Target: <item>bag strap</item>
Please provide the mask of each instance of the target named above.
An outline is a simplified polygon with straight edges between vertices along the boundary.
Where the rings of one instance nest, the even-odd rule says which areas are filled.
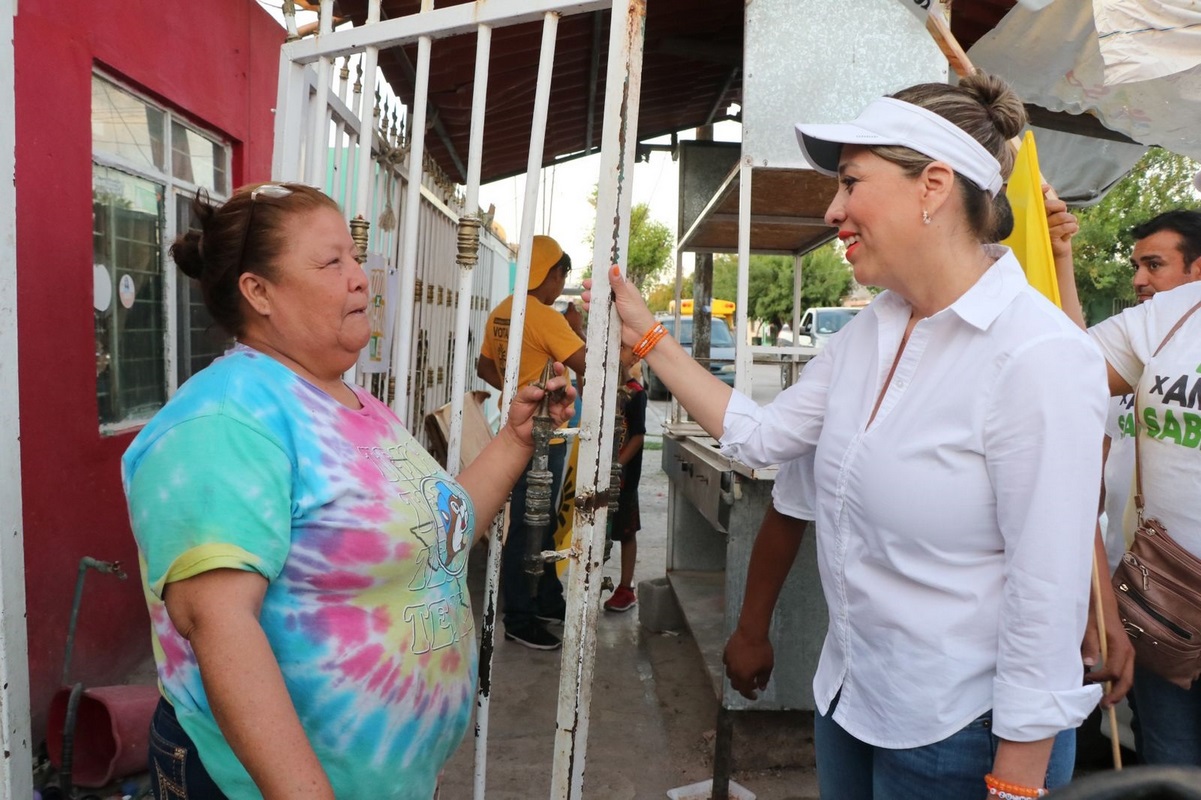
[[[1133,387],[1134,397],[1135,431],[1135,477],[1136,485],[1135,498],[1138,526],[1141,527],[1143,523],[1143,516],[1144,500],[1141,479],[1141,454],[1139,429],[1143,426],[1138,411],[1138,386]],[[1201,302],[1198,302],[1181,317],[1168,332],[1152,355],[1152,359],[1158,354],[1192,315],[1201,308]]]

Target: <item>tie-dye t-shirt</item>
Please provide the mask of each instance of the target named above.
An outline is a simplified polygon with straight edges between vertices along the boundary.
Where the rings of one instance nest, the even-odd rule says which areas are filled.
[[[363,409],[349,410],[275,360],[241,345],[187,382],[136,438],[123,459],[123,475],[152,623],[159,684],[218,785],[231,798],[261,797],[214,722],[191,646],[174,629],[161,598],[165,585],[217,567],[256,571],[269,580],[260,622],[277,658],[301,722],[339,798],[432,798],[439,770],[461,740],[469,720],[476,668],[473,622],[466,585],[466,565],[474,529],[474,513],[468,496],[414,439],[385,405],[357,389]]]

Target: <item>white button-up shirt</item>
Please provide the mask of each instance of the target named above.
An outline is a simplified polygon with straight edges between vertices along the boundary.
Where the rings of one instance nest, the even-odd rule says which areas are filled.
[[[904,749],[940,741],[991,708],[995,734],[1017,742],[1043,739],[1080,724],[1100,699],[1100,687],[1082,685],[1080,646],[1086,621],[1107,392],[1103,359],[1084,333],[1029,286],[1009,249],[989,248],[996,263],[953,305],[916,324],[870,428],[867,423],[895,358],[912,309],[901,297],[886,291],[829,342],[796,383],[764,408],[735,392],[724,415],[723,453],[757,467],[815,453],[818,559],[830,624],[815,678],[815,697],[823,714],[841,688],[834,718],[850,735],[875,746]]]

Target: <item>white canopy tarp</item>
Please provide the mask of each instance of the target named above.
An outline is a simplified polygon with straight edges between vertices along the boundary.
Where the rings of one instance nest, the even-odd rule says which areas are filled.
[[[1100,18],[1106,21],[1106,49],[1138,56],[1110,56],[1119,79],[1107,76],[1093,5],[1077,0],[1057,0],[1037,11],[1017,4],[996,27],[973,46],[968,54],[977,67],[1005,78],[1025,100],[1048,109],[1073,114],[1094,114],[1105,126],[1145,145],[1157,145],[1201,161],[1201,66],[1196,63],[1201,50],[1201,25],[1188,22],[1201,16],[1201,4],[1195,2],[1155,3],[1139,0],[1094,0],[1107,8]],[[1136,30],[1136,23],[1148,26],[1156,9],[1164,13],[1158,18],[1169,21],[1150,33]],[[1160,73],[1151,79],[1131,80],[1143,74]],[[1177,70],[1191,61],[1193,66]]]
[[[1193,0],[1093,0],[1092,6],[1100,50],[1104,65],[1104,81],[1108,86],[1162,78],[1201,66],[1201,2]]]

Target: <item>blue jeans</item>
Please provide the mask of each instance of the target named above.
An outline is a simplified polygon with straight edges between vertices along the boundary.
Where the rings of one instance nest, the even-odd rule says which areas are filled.
[[[160,699],[151,722],[149,750],[150,787],[154,800],[226,800],[226,797],[216,785],[202,764],[194,743],[182,728],[171,705],[164,699]]]
[[[987,793],[983,777],[991,771],[999,740],[992,732],[992,712],[987,712],[944,740],[926,746],[904,749],[891,749],[868,745],[851,736],[832,719],[837,697],[826,715],[815,715],[815,740],[820,797],[842,800],[984,800]],[[1048,767],[1046,786],[1051,789],[1066,784],[1071,780],[1075,757],[1075,729],[1061,732],[1056,738]]]
[[[1140,731],[1138,756],[1143,764],[1201,766],[1201,681],[1194,682],[1190,689],[1185,690],[1138,666],[1136,661],[1133,691]]]
[[[551,524],[540,530],[529,528],[524,521],[529,463],[511,492],[509,534],[502,551],[501,578],[501,590],[503,601],[503,620],[505,627],[517,629],[534,624],[540,612],[554,612],[564,604],[563,589],[554,564],[546,564],[538,580],[536,593],[530,592],[530,576],[525,572],[524,563],[529,537],[537,536],[543,549],[552,549],[567,448],[565,443],[551,444],[549,451],[548,470],[552,473],[551,496]]]

